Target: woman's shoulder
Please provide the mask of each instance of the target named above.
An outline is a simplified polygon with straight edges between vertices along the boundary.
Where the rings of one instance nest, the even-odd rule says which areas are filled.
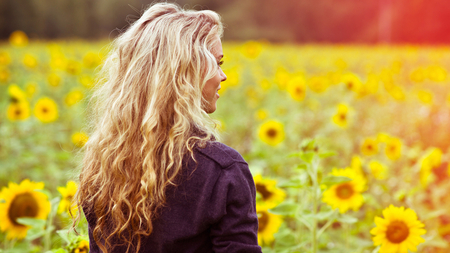
[[[196,149],[198,152],[207,158],[219,164],[222,168],[226,168],[230,166],[235,163],[243,163],[247,164],[246,162],[239,152],[232,148],[222,143],[214,141],[211,141],[202,147],[197,146]]]

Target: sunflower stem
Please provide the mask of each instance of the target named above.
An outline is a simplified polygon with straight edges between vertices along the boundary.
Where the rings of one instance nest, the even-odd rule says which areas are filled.
[[[51,210],[48,217],[47,224],[45,230],[46,230],[44,236],[44,250],[45,252],[50,250],[51,246],[51,234],[53,215],[53,210]]]
[[[318,180],[318,162],[319,162],[316,155],[315,155],[312,162],[312,173],[311,178],[313,182],[313,191],[312,195],[313,203],[313,223],[311,233],[312,231],[312,251],[313,253],[317,253],[318,248],[317,237],[317,219],[316,219],[318,203],[317,202],[317,194],[319,189]]]

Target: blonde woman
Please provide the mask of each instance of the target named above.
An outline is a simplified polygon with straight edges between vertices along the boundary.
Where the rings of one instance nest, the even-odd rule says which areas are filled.
[[[100,73],[100,78],[90,104],[93,109],[91,137],[85,146],[79,189],[75,198],[85,213],[89,226],[90,252],[262,252],[257,243],[258,220],[255,207],[255,186],[247,164],[237,151],[217,141],[214,123],[208,116],[216,110],[219,86],[227,78],[221,68],[223,54],[221,45],[222,27],[219,15],[212,11],[185,11],[173,4],[159,3],[151,5],[136,22],[125,32],[115,40]]]

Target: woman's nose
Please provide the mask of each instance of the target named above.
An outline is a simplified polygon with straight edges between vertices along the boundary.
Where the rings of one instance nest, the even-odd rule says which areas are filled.
[[[221,82],[225,81],[226,79],[227,81],[227,76],[226,75],[223,71],[222,69],[221,72]]]

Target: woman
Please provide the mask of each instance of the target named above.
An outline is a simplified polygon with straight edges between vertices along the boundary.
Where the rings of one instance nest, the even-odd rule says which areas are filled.
[[[220,67],[223,55],[221,42],[222,28],[219,15],[211,11],[186,11],[173,4],[158,3],[147,9],[139,20],[114,41],[112,49],[101,70],[99,82],[91,100],[94,111],[91,137],[86,144],[77,196],[77,205],[82,207],[89,224],[90,252],[262,252],[257,243],[258,220],[255,208],[255,186],[247,164],[237,151],[216,141],[215,125],[207,114],[215,112],[221,82],[227,79]]]

